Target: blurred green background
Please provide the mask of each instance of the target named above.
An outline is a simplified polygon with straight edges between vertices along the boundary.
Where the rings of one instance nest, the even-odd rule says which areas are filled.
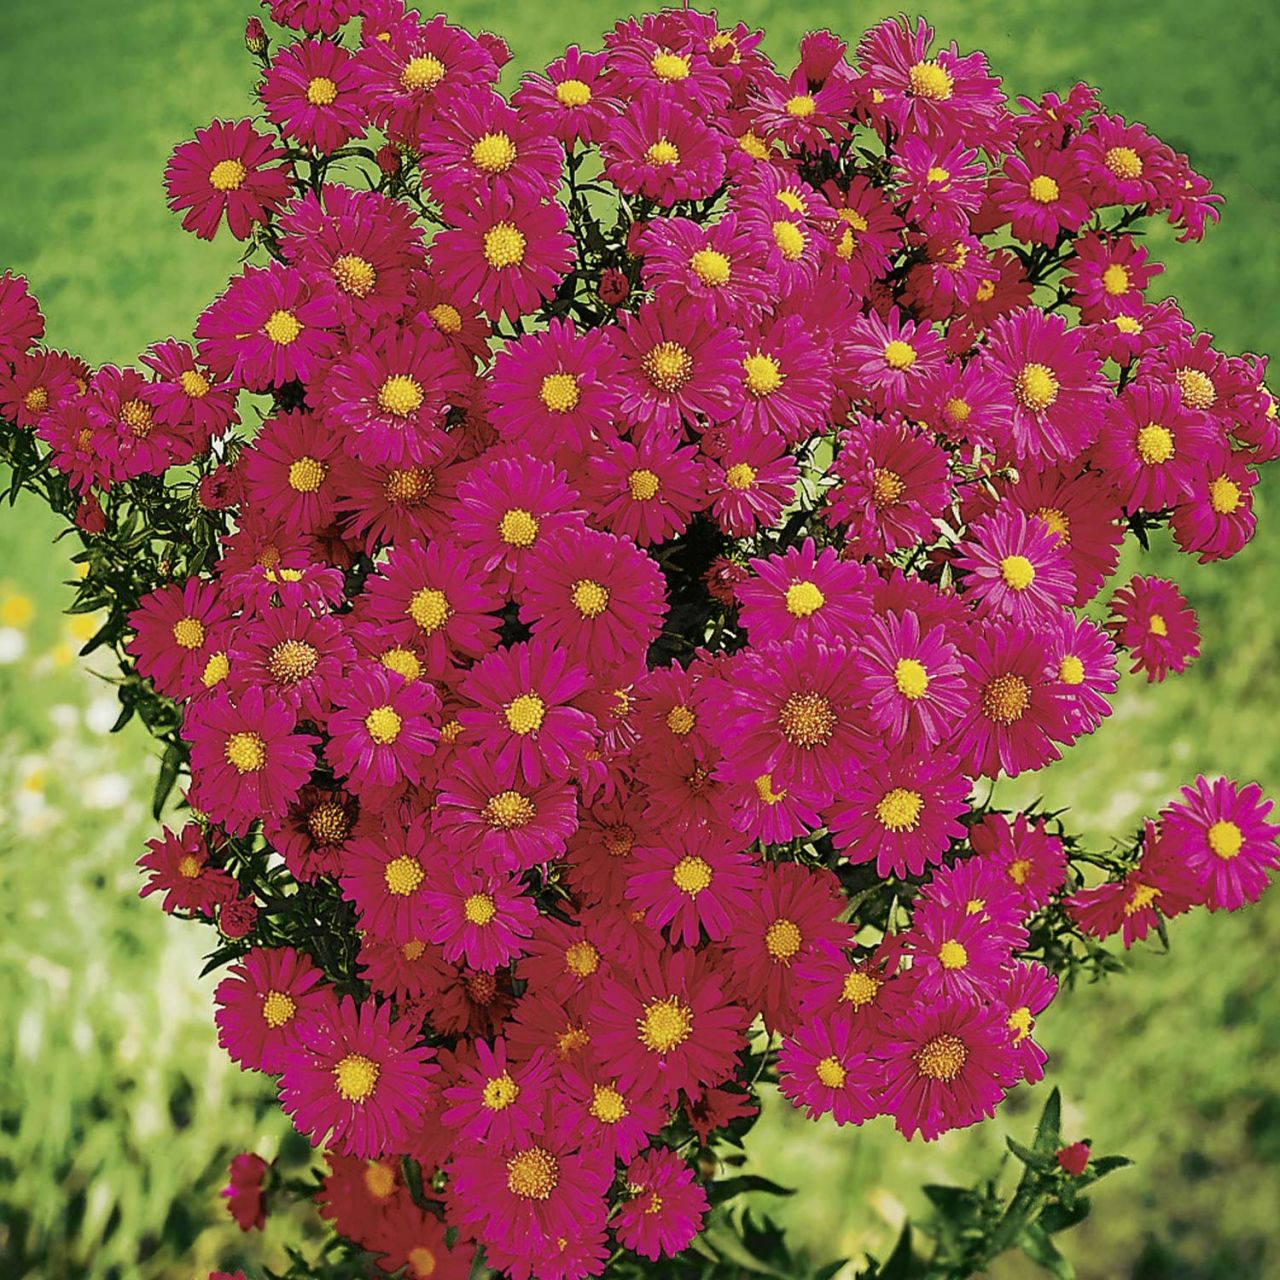
[[[195,979],[207,935],[139,902],[133,862],[152,828],[146,810],[155,752],[140,731],[111,738],[112,690],[73,658],[87,621],[62,617],[69,566],[50,519],[32,503],[0,513],[0,1231],[3,1280],[187,1278],[212,1265],[278,1264],[299,1227],[272,1221],[264,1238],[241,1239],[217,1199],[229,1155],[248,1146],[271,1158],[285,1135],[270,1096],[230,1066],[214,1043],[208,983]],[[10,151],[0,169],[0,262],[28,275],[48,317],[48,341],[97,361],[129,361],[151,339],[189,333],[196,314],[234,266],[239,246],[223,236],[211,247],[183,234],[164,207],[161,174],[169,148],[216,114],[235,118],[248,112],[253,69],[240,41],[248,0],[5,0],[0,72]],[[1098,1190],[1095,1216],[1063,1242],[1083,1280],[1232,1280],[1280,1275],[1280,1073],[1280,995],[1274,981],[1280,892],[1243,914],[1176,921],[1171,955],[1141,951],[1128,975],[1062,997],[1039,1026],[1066,1101],[1066,1131],[1139,1161]],[[1098,86],[1109,108],[1147,124],[1209,174],[1228,199],[1222,225],[1200,246],[1177,246],[1160,230],[1150,240],[1169,268],[1158,283],[1228,350],[1280,350],[1280,109],[1274,69],[1280,18],[1275,0],[1165,0],[1151,4],[936,1],[924,9],[943,39],[987,51],[1011,94],[1067,89],[1078,78]],[[1280,474],[1260,486],[1261,539],[1234,562],[1202,568],[1158,545],[1143,568],[1176,577],[1201,615],[1204,655],[1188,674],[1158,689],[1125,679],[1110,721],[1064,763],[1000,798],[1023,801],[1042,791],[1097,838],[1132,825],[1203,768],[1280,788],[1277,693]],[[776,1212],[819,1259],[886,1247],[904,1213],[920,1213],[922,1181],[968,1182],[997,1168],[1005,1130],[1025,1133],[1044,1088],[1016,1092],[996,1124],[929,1145],[901,1143],[883,1121],[846,1133],[770,1107],[750,1143],[757,1166],[803,1190]],[[571,39],[594,48],[601,28],[634,9],[602,0],[459,1],[448,8],[454,21],[503,33],[516,52],[506,85],[522,67],[543,65]],[[767,27],[769,52],[787,65],[803,31],[828,24],[851,35],[898,6],[745,0],[721,13]],[[992,1273],[1010,1278],[1030,1274],[1024,1259]]]

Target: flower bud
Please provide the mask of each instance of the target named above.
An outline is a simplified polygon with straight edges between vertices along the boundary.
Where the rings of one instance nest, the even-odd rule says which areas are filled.
[[[261,56],[265,54],[269,45],[269,38],[261,21],[256,16],[252,16],[247,19],[244,36],[246,49],[255,56]]]
[[[1079,1141],[1059,1149],[1056,1154],[1057,1161],[1060,1167],[1071,1176],[1078,1177],[1084,1173],[1090,1158],[1090,1147],[1088,1143]]]
[[[602,301],[611,306],[617,306],[626,299],[630,291],[630,280],[624,272],[615,268],[607,268],[602,271],[599,284],[599,295]]]
[[[222,904],[219,915],[219,926],[223,936],[230,940],[239,940],[249,935],[256,926],[258,911],[256,904],[249,898],[235,898]]]
[[[376,153],[376,161],[380,170],[385,174],[390,175],[396,174],[401,169],[402,159],[399,149],[390,143],[384,143]]]

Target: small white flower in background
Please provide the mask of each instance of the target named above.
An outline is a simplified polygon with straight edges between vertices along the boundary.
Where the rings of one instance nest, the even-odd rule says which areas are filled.
[[[0,665],[10,665],[16,663],[25,655],[27,644],[25,633],[13,627],[0,627]]]
[[[81,798],[85,808],[98,810],[119,808],[129,797],[131,789],[130,779],[121,773],[109,772],[88,779],[81,790]]]
[[[84,715],[85,724],[91,732],[100,735],[107,735],[118,718],[120,708],[117,699],[108,696],[96,698],[86,707]]]
[[[67,703],[56,703],[48,709],[48,717],[54,728],[64,735],[72,735],[78,727],[79,719],[78,709],[75,705]]]

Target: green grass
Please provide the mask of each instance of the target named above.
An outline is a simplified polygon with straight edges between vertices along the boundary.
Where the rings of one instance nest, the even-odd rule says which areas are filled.
[[[194,979],[205,934],[165,921],[151,902],[138,903],[132,863],[151,827],[143,806],[155,753],[139,733],[105,741],[85,720],[104,690],[67,666],[65,556],[43,514],[28,504],[0,516],[0,600],[15,585],[36,603],[27,660],[0,670],[0,1052],[0,1275],[20,1277],[186,1277],[212,1261],[238,1265],[245,1258],[216,1201],[223,1160],[243,1143],[271,1153],[284,1127],[253,1084],[230,1068],[212,1041],[207,984]],[[240,42],[245,0],[8,0],[0,62],[12,139],[0,182],[0,264],[27,273],[47,313],[49,341],[97,360],[127,361],[157,336],[188,334],[195,315],[234,266],[239,247],[225,237],[208,246],[186,236],[164,208],[161,171],[171,146],[213,115],[245,115],[253,70]],[[1064,1243],[1083,1280],[1260,1277],[1280,1273],[1274,1206],[1280,1186],[1280,1098],[1275,1081],[1280,1002],[1270,978],[1280,934],[1280,895],[1243,914],[1177,921],[1169,957],[1142,951],[1129,975],[1065,996],[1040,1023],[1054,1080],[1065,1091],[1067,1129],[1140,1160],[1097,1192],[1097,1214]],[[1113,110],[1143,120],[1210,174],[1228,198],[1223,223],[1202,246],[1176,246],[1160,231],[1150,241],[1169,268],[1159,283],[1229,350],[1279,350],[1280,113],[1273,67],[1280,12],[1270,1],[1120,4],[946,1],[925,6],[941,37],[986,50],[1014,94],[1090,81]],[[1203,569],[1160,544],[1142,566],[1177,578],[1202,617],[1203,657],[1185,676],[1157,689],[1126,679],[1110,722],[1058,767],[1000,795],[1022,801],[1042,791],[1095,837],[1128,827],[1201,769],[1255,779],[1280,792],[1276,601],[1280,480],[1268,476],[1259,491],[1260,541],[1235,561]],[[1020,1091],[995,1126],[929,1144],[902,1144],[881,1121],[853,1133],[808,1124],[787,1108],[771,1107],[751,1140],[752,1157],[773,1176],[803,1188],[778,1213],[820,1257],[884,1244],[903,1211],[918,1212],[921,1181],[969,1181],[998,1161],[1002,1125],[1025,1132],[1039,1091]],[[448,5],[454,20],[504,33],[520,67],[544,63],[573,38],[590,47],[601,28],[636,8],[577,0],[471,3]],[[722,11],[768,28],[768,49],[782,60],[807,28],[870,23],[898,7],[745,0]],[[127,799],[111,810],[93,809],[114,773],[128,778]],[[265,1256],[278,1259],[283,1227],[274,1227]]]

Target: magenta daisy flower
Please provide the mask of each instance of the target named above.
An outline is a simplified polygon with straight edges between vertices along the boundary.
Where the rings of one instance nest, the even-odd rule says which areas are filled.
[[[184,211],[182,227],[203,239],[211,239],[224,216],[235,239],[248,240],[256,224],[264,224],[292,196],[292,183],[284,152],[269,135],[259,133],[248,118],[235,122],[216,120],[196,132],[194,140],[178,144],[165,167],[165,182],[169,207],[176,212]]]
[[[361,601],[369,617],[385,625],[391,637],[415,648],[422,656],[428,678],[442,678],[460,657],[479,657],[496,646],[497,619],[493,616],[501,603],[486,578],[478,572],[472,555],[445,541],[435,540],[425,546],[417,541],[395,547],[377,574],[368,580]]]
[[[212,919],[215,907],[234,898],[237,891],[236,883],[226,871],[209,863],[210,854],[204,832],[198,823],[186,823],[178,835],[164,827],[162,836],[148,842],[147,852],[138,859],[138,867],[149,874],[149,879],[138,895],[144,898],[158,892],[163,892],[162,909],[169,914],[179,911],[194,911]]]
[[[565,151],[556,138],[539,131],[526,122],[498,94],[488,87],[477,87],[455,95],[429,131],[421,135],[423,181],[440,203],[495,193],[536,200],[553,196],[560,180]]]
[[[964,838],[965,829],[957,819],[967,810],[969,782],[959,775],[954,758],[936,753],[928,756],[895,753],[873,762],[841,788],[837,802],[828,812],[826,823],[836,849],[854,865],[875,860],[877,876],[921,875],[926,864],[940,862],[952,843]]]
[[[1113,204],[1145,204],[1153,202],[1169,168],[1168,150],[1139,123],[1128,124],[1119,116],[1097,112],[1075,137],[1074,150],[1082,173],[1093,189],[1092,203],[1098,206]]]
[[[1129,651],[1133,660],[1130,672],[1146,671],[1148,682],[1162,682],[1170,672],[1180,674],[1199,654],[1199,636],[1196,614],[1176,585],[1169,580],[1151,576],[1135,575],[1127,584],[1116,591],[1111,599],[1106,628],[1118,646]]]
[[[586,1072],[572,1066],[564,1066],[560,1079],[562,1118],[565,1124],[582,1137],[584,1148],[601,1150],[608,1158],[628,1162],[649,1145],[651,1135],[660,1132],[669,1119],[669,1109],[636,1090],[625,1094],[617,1088],[617,1083],[596,1072]]]
[[[326,154],[337,150],[350,140],[363,135],[368,120],[359,99],[352,55],[338,44],[325,40],[310,40],[283,47],[273,57],[259,90],[268,117],[285,135],[302,145]]]
[[[730,420],[743,405],[745,395],[741,372],[746,353],[738,330],[712,324],[689,307],[671,310],[648,302],[637,313],[622,313],[613,340],[622,358],[622,415],[635,426],[674,430],[700,417],[711,423]]]
[[[207,371],[198,367],[192,350],[188,343],[167,339],[153,344],[140,357],[140,362],[152,371],[156,378],[147,395],[157,423],[187,435],[194,453],[207,449],[210,439],[223,435],[228,428],[239,421],[235,408],[236,396],[231,389],[216,385]]]
[[[429,913],[426,940],[440,946],[447,962],[464,962],[469,968],[491,973],[523,953],[525,940],[531,936],[539,914],[534,899],[524,895],[518,879],[484,874],[460,866],[437,877],[424,894]]]
[[[511,767],[530,784],[538,784],[544,777],[563,778],[570,775],[578,758],[591,748],[596,738],[595,718],[575,704],[575,699],[592,683],[588,671],[569,660],[567,653],[539,639],[495,651],[480,661],[461,682],[460,692],[473,706],[460,709],[458,719],[492,757],[495,768],[505,773]]]
[[[618,359],[603,329],[578,333],[571,319],[552,319],[544,330],[522,336],[504,346],[495,358],[489,393],[500,435],[540,455],[568,448],[587,448],[594,434],[606,434],[619,402]]]
[[[1069,289],[1085,323],[1096,323],[1123,314],[1134,314],[1144,306],[1143,292],[1152,278],[1164,269],[1158,262],[1148,261],[1148,252],[1129,236],[1110,238],[1091,233],[1076,240],[1070,270],[1063,283]]]
[[[278,413],[263,423],[251,443],[247,444],[236,463],[246,501],[254,505],[263,515],[305,532],[317,532],[332,522],[336,486],[331,474],[341,440],[303,409]]]
[[[511,98],[522,120],[535,130],[550,134],[566,145],[601,143],[620,105],[608,92],[604,82],[607,54],[582,52],[577,45],[569,45],[563,56],[551,61],[544,74],[530,72],[524,76]]]
[[[334,709],[326,723],[329,739],[325,749],[325,758],[358,795],[377,789],[392,789],[422,781],[426,759],[434,752],[439,733],[440,699],[433,686],[423,681],[407,681],[380,664],[363,662],[352,665],[345,680],[333,690]]]
[[[868,569],[854,562],[842,561],[834,548],[819,549],[811,538],[779,555],[751,560],[754,578],[738,585],[735,593],[740,604],[739,619],[754,645],[810,636],[828,643],[849,643],[869,619]]]
[[[299,1044],[289,1050],[280,1084],[280,1103],[297,1128],[315,1146],[325,1145],[338,1152],[368,1158],[402,1148],[409,1133],[424,1117],[431,1076],[437,1072],[431,1048],[416,1044],[419,1032],[411,1019],[393,1020],[390,1005],[367,1000],[359,1006],[347,995],[314,1025],[299,1028]]]
[[[1018,1057],[1021,1078],[1028,1083],[1034,1084],[1043,1078],[1048,1055],[1032,1038],[1036,1019],[1053,1000],[1058,990],[1058,980],[1042,964],[1029,961],[1016,961],[1001,985],[1000,997],[1008,1012],[1006,1025],[1012,1036],[1013,1048]]]
[[[528,586],[520,603],[520,616],[536,637],[564,647],[571,657],[599,673],[615,669],[658,637],[666,610],[663,576],[655,562],[632,542],[610,534],[568,528],[541,539],[528,568]]]
[[[203,688],[202,677],[231,614],[218,584],[191,577],[182,586],[174,585],[159,588],[143,597],[138,608],[128,615],[128,625],[133,634],[126,647],[135,660],[138,673],[152,680],[157,691],[166,696],[176,698],[188,697]]]
[[[1113,401],[1092,456],[1093,463],[1109,478],[1127,509],[1155,511],[1178,503],[1188,492],[1220,436],[1204,413],[1186,406],[1178,388],[1143,379],[1129,386]]]
[[[1048,831],[1046,819],[1029,820],[1024,812],[1014,815],[1012,821],[1003,814],[989,813],[970,827],[970,843],[982,859],[1001,872],[1005,883],[1015,892],[1024,914],[1028,915],[1044,907],[1063,886],[1067,873],[1067,856],[1062,840]]]
[[[339,318],[334,288],[330,282],[308,278],[295,269],[275,262],[264,268],[247,266],[200,316],[194,329],[199,357],[219,377],[252,391],[264,391],[294,380],[309,381],[337,348],[333,331]]]
[[[870,402],[879,410],[907,410],[918,401],[920,384],[943,363],[943,347],[941,341],[929,325],[911,320],[896,308],[890,311],[887,320],[875,312],[858,317],[836,345],[835,367],[838,384],[852,397]]]
[[[702,437],[703,452],[714,449],[714,455],[708,459],[705,473],[710,513],[723,532],[732,537],[749,537],[760,527],[773,524],[793,499],[798,475],[797,463],[786,451],[785,442],[779,437],[723,428],[714,444],[709,433]]]
[[[834,181],[823,186],[822,193],[833,209],[837,219],[832,247],[837,275],[847,282],[855,296],[865,296],[871,283],[887,274],[891,256],[900,246],[903,223],[894,210],[888,195],[866,177],[859,175],[850,181],[847,191],[841,191]]]
[[[1270,874],[1280,863],[1280,853],[1276,843],[1280,826],[1268,821],[1273,806],[1255,782],[1242,785],[1222,777],[1210,782],[1201,774],[1192,786],[1182,787],[1182,798],[1161,811],[1161,838],[1193,873],[1211,911],[1234,910],[1257,900],[1270,881]]]
[[[11,368],[0,358],[0,414],[21,428],[34,428],[48,412],[79,396],[78,367],[74,359],[63,352],[36,351],[14,354]]]
[[[663,542],[684,532],[694,514],[706,504],[702,468],[695,448],[679,445],[679,435],[656,430],[638,434],[634,443],[622,439],[601,445],[583,471],[579,484],[591,522],[615,534],[632,539],[641,547]]]
[[[916,906],[910,927],[903,940],[905,954],[910,958],[915,1000],[927,1003],[953,1003],[968,998],[978,1001],[989,999],[996,993],[1004,970],[1010,959],[1008,939],[997,923],[988,919],[983,910],[971,911],[968,905],[925,902]]]
[[[103,365],[93,376],[83,403],[91,420],[97,426],[106,468],[113,481],[121,481],[148,474],[160,475],[181,455],[190,456],[191,451],[182,440],[156,422],[150,399],[151,390],[143,375],[136,369]]]
[[[872,1055],[884,1072],[880,1108],[894,1115],[897,1129],[908,1139],[918,1131],[926,1141],[994,1114],[995,1107],[1018,1077],[1018,1063],[1011,1046],[1005,1009],[998,1004],[958,1000],[946,1003],[924,1002],[907,996],[882,1023],[883,1038],[873,1045]]]
[[[361,6],[358,0],[262,0],[263,4],[268,4],[272,21],[284,26],[311,34],[334,35],[340,27],[351,20],[359,13]]]
[[[0,363],[12,363],[27,352],[45,332],[44,317],[25,277],[15,275],[7,269],[0,277]]]
[[[512,321],[535,310],[551,296],[573,264],[573,238],[565,231],[566,215],[561,204],[491,192],[450,206],[447,213],[453,225],[438,233],[432,243],[432,265],[443,287],[469,299],[474,297],[490,320],[503,316]]]
[[[1191,481],[1191,488],[1174,509],[1170,523],[1175,540],[1182,551],[1197,555],[1201,563],[1233,556],[1252,539],[1256,530],[1252,491],[1258,480],[1257,472],[1248,466],[1248,454],[1220,445],[1211,449],[1208,458]]]
[[[990,515],[974,521],[960,546],[956,566],[967,573],[963,581],[965,595],[974,601],[980,614],[1005,618],[1021,626],[1053,621],[1075,596],[1074,576],[1057,536],[1044,522],[1027,516],[1023,511],[997,509]]]
[[[631,102],[629,108],[611,122],[607,136],[601,146],[605,178],[624,194],[643,197],[667,208],[678,201],[704,200],[716,193],[724,178],[726,166],[723,143],[716,132],[684,106],[658,95],[649,95]]]
[[[274,848],[279,851],[293,877],[301,882],[313,882],[318,875],[337,875],[351,841],[366,833],[370,823],[368,816],[362,817],[359,799],[342,789],[307,785],[282,817],[269,817],[264,820],[264,832]]]
[[[416,815],[404,825],[393,821],[350,840],[343,853],[340,878],[343,897],[356,906],[360,930],[378,939],[404,946],[423,939],[431,922],[431,912],[426,902],[429,874],[439,871],[439,862],[431,860],[433,849],[427,815]]]
[[[655,1147],[628,1163],[624,1177],[630,1198],[621,1204],[610,1225],[619,1244],[635,1253],[655,1261],[660,1257],[674,1257],[688,1247],[700,1230],[709,1207],[706,1191],[694,1181],[694,1172],[673,1150]]]
[[[667,930],[671,940],[692,947],[698,944],[703,929],[713,942],[726,938],[747,906],[760,877],[760,868],[751,855],[741,850],[741,838],[692,829],[678,838],[666,837],[662,844],[638,846],[633,853],[626,894],[645,915],[646,923],[655,930]]]
[[[332,691],[341,680],[347,666],[355,657],[354,647],[336,618],[329,615],[318,616],[296,604],[280,605],[237,627],[227,651],[230,668],[228,687],[234,692],[250,685],[262,686],[318,722],[329,708]]]
[[[634,1088],[672,1102],[680,1090],[695,1100],[704,1089],[727,1080],[736,1069],[738,1051],[745,1045],[746,1013],[728,1001],[720,974],[704,954],[691,950],[648,951],[625,976],[617,975],[602,986],[594,1011],[594,1040],[603,1066],[617,1079],[624,1093]]]
[[[517,750],[495,756],[484,745],[458,754],[440,781],[433,821],[434,834],[444,845],[477,866],[492,872],[520,871],[558,858],[577,825],[576,796],[566,781],[548,776],[536,782],[524,773]]]
[[[928,233],[965,231],[972,216],[981,206],[985,192],[987,171],[976,150],[956,142],[942,143],[917,136],[905,138],[896,150],[893,166],[897,172],[896,193],[899,203],[906,200],[906,216]]]
[[[1006,157],[1001,173],[993,177],[989,199],[998,224],[1008,222],[1014,239],[1033,244],[1054,245],[1062,232],[1074,234],[1084,225],[1091,213],[1088,191],[1073,151],[1043,149]]]
[[[833,392],[830,353],[810,336],[805,320],[799,315],[778,318],[755,335],[747,334],[747,353],[741,365],[744,389],[742,425],[757,432],[777,431],[790,443],[796,443],[813,431],[813,424],[827,421]]]
[[[214,995],[219,1044],[241,1068],[276,1074],[284,1069],[290,1051],[298,1044],[299,1031],[332,1017],[335,1001],[332,989],[325,984],[323,973],[305,955],[290,947],[276,948],[255,947],[228,969],[228,976],[217,985]]]
[[[1033,770],[1061,757],[1057,744],[1070,737],[1069,705],[1056,672],[1048,672],[1046,640],[1034,632],[991,624],[972,638],[972,651],[961,656],[972,699],[953,737],[965,774],[993,777],[1002,770],[1011,778],[1026,770]]]
[[[1098,437],[1106,404],[1107,385],[1097,356],[1085,348],[1080,330],[1069,330],[1062,316],[1026,307],[992,323],[983,360],[1008,390],[1006,429],[1018,462],[1056,462],[1080,456]]]
[[[1109,695],[1114,694],[1118,681],[1115,648],[1103,628],[1093,620],[1064,613],[1051,634],[1047,658],[1051,670],[1055,670],[1069,708],[1073,736],[1080,736],[1095,731],[1110,712]]]
[[[686,303],[696,312],[718,322],[742,324],[743,320],[762,311],[770,301],[770,280],[754,247],[755,237],[741,226],[735,214],[727,214],[716,223],[702,224],[684,217],[667,217],[650,221],[639,240],[643,255],[643,281],[665,309]]]
[[[808,1019],[783,1040],[778,1059],[778,1089],[795,1107],[803,1107],[810,1120],[830,1113],[837,1125],[860,1124],[879,1112],[874,1093],[881,1071],[866,1054],[865,1043],[856,1039],[853,1020],[837,1015]]]
[[[457,1132],[462,1141],[521,1146],[543,1130],[545,1105],[552,1067],[551,1057],[539,1051],[522,1063],[511,1060],[504,1038],[496,1037],[491,1044],[480,1038],[473,1040],[450,1061],[444,1064],[450,1078],[443,1091],[444,1107],[439,1122]]]
[[[288,704],[270,696],[260,687],[247,688],[237,699],[220,689],[190,706],[182,732],[190,745],[192,780],[190,799],[194,806],[215,815],[230,835],[243,835],[265,814],[283,815],[311,774],[315,763],[313,747],[320,741],[314,735],[296,732],[296,712]]]

